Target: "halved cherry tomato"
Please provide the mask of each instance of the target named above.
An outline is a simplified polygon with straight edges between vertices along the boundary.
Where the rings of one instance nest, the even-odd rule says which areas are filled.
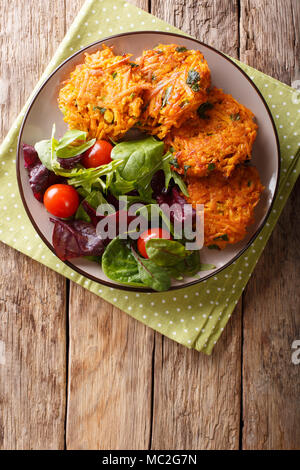
[[[137,245],[139,253],[145,258],[148,258],[148,255],[146,251],[146,242],[151,239],[154,238],[171,239],[171,234],[167,231],[163,229],[159,228],[151,228],[141,234],[138,240]]]
[[[64,218],[70,217],[75,214],[78,208],[79,204],[79,197],[77,191],[73,187],[66,184],[56,184],[49,187],[46,191],[44,195],[44,204],[48,212],[57,217]]]
[[[106,164],[110,163],[112,160],[110,156],[113,147],[108,141],[102,140],[97,140],[93,146],[85,152],[81,162],[85,168],[94,168]]]

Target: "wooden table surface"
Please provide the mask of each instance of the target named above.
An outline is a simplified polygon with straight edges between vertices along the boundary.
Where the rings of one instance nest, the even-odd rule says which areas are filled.
[[[300,366],[292,363],[292,342],[300,339],[299,322],[299,260],[300,188],[299,183],[288,202],[249,283],[224,333],[210,357],[187,349],[151,330],[86,290],[27,257],[0,243],[0,339],[5,347],[0,360],[0,449],[293,449],[300,448],[299,379]],[[299,51],[300,0],[131,0],[137,5],[211,45],[289,84],[300,78]],[[4,137],[84,1],[82,0],[2,0],[0,8],[0,113],[0,135]]]

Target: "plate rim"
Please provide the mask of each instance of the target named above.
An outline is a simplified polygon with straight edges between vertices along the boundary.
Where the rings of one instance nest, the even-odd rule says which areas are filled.
[[[213,272],[199,279],[195,279],[186,283],[185,285],[175,285],[170,287],[167,292],[194,286],[215,276],[233,264],[251,246],[263,229],[271,212],[278,192],[281,166],[281,152],[278,134],[273,116],[261,92],[245,71],[228,56],[215,48],[195,38],[182,34],[164,31],[142,30],[121,33],[114,35],[108,36],[100,40],[95,41],[80,49],[68,57],[58,65],[42,83],[32,97],[22,120],[18,137],[16,161],[16,173],[19,191],[24,208],[31,223],[42,240],[58,259],[53,246],[42,233],[33,217],[25,199],[21,177],[20,167],[21,159],[21,142],[24,129],[28,116],[35,101],[42,90],[47,83],[65,64],[78,55],[82,54],[85,50],[97,45],[100,45],[106,41],[116,38],[127,36],[145,34],[172,36],[191,40],[199,45],[208,48],[222,57],[241,72],[259,96],[269,116],[275,137],[277,152],[277,165],[278,171],[274,193],[268,210],[259,226],[251,238],[243,248],[229,261],[223,266]],[[118,289],[127,291],[157,294],[161,293],[148,288],[142,288],[118,284],[100,279],[86,272],[69,261],[65,261],[59,260],[74,271],[92,281],[110,288]]]

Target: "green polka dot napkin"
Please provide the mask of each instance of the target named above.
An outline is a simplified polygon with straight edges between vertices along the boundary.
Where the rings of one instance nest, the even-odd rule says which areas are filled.
[[[44,244],[34,230],[23,208],[17,185],[15,164],[17,141],[20,126],[27,104],[16,120],[0,148],[0,237],[2,241],[69,278],[110,302],[145,324],[186,346],[210,354],[234,309],[284,206],[300,171],[299,154],[300,139],[298,133],[300,121],[300,100],[295,90],[263,74],[252,68],[238,62],[240,66],[251,78],[262,92],[273,114],[279,135],[282,155],[282,164],[279,190],[274,207],[265,226],[260,235],[244,254],[228,268],[216,276],[195,286],[167,293],[146,294],[142,293],[127,293],[126,291],[104,287],[81,276],[58,260]],[[122,32],[137,30],[179,31],[175,28],[122,0],[87,0],[37,85],[37,88],[55,67],[75,51],[101,38]]]

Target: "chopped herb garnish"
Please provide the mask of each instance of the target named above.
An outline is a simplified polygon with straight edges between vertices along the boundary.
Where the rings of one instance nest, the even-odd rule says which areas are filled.
[[[162,50],[156,49],[154,51],[159,54],[162,54],[164,52]]]
[[[248,187],[250,187],[252,183],[250,180],[249,180],[247,184]]]
[[[170,160],[170,164],[174,166],[176,168],[180,168],[179,163],[178,165],[177,157],[174,157],[174,158]]]
[[[211,171],[215,169],[215,164],[214,163],[210,163],[208,166],[208,170]]]
[[[138,64],[131,62],[129,62],[130,66],[133,68],[138,67]]]
[[[117,72],[116,71],[112,73],[112,78],[115,79],[117,75]]]
[[[155,81],[157,79],[155,75],[156,74],[152,74],[152,78],[151,76],[152,81]]]
[[[142,122],[138,120],[136,123],[137,126],[141,126],[142,124]]]
[[[184,165],[184,176],[186,176],[188,169],[191,168],[191,165]]]
[[[214,238],[214,240],[218,240],[221,239],[219,240],[229,241],[228,236],[227,234],[223,234],[225,235],[221,235]]]
[[[215,134],[212,133],[207,133],[207,136],[211,136]]]
[[[163,96],[161,108],[163,108],[168,104],[168,100],[170,96],[173,86],[170,86],[166,88],[164,96]]]
[[[239,121],[240,119],[240,114],[238,113],[234,114],[232,114],[230,115],[230,119],[233,121]]]
[[[188,104],[189,104],[189,100],[187,99],[183,100],[179,105],[182,109],[184,107]]]
[[[208,249],[213,249],[220,250],[220,247],[218,245],[214,244],[210,245],[208,245]]]
[[[133,99],[135,97],[135,93],[134,92],[130,94],[130,98]]]
[[[213,104],[209,102],[204,102],[199,106],[197,110],[197,115],[198,113],[199,118],[204,119],[209,119],[209,116],[206,115],[206,112],[211,109],[213,108]]]
[[[176,47],[176,51],[179,52],[186,52],[187,50],[187,48],[183,46],[179,47]]]
[[[199,83],[195,83],[195,84],[190,85],[190,87],[194,92],[198,92],[200,90],[200,86]]]
[[[190,69],[188,73],[188,74],[186,82],[190,87],[195,92],[200,90],[200,85],[199,83],[201,78],[199,73],[194,69]]]
[[[102,113],[100,114],[104,114],[106,110],[106,108],[97,106],[95,106],[94,105],[93,110],[98,110]]]

